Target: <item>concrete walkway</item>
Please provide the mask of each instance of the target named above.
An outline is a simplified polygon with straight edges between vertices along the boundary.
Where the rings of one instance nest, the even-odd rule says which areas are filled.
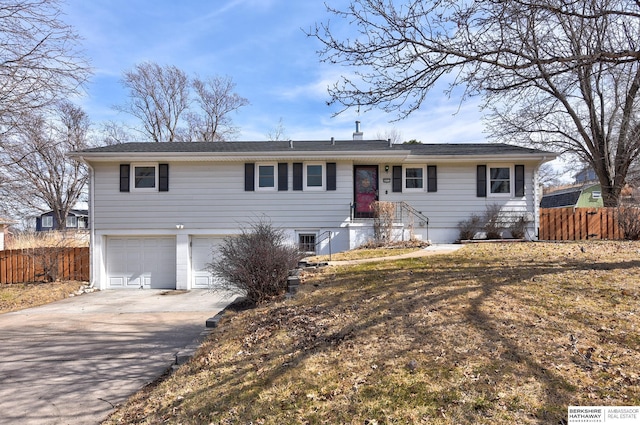
[[[399,255],[383,257],[350,260],[338,261],[329,261],[329,265],[350,265],[370,262],[390,260],[395,260],[409,258],[415,258],[440,254],[444,254],[454,252],[463,247],[465,245],[457,244],[435,244],[428,247],[408,253]]]
[[[180,358],[184,360],[206,335],[205,320],[224,309],[234,298],[225,298],[204,290],[194,290],[189,292],[148,290],[120,290],[91,293],[43,306],[0,315],[0,424],[97,424],[136,391],[157,378]]]

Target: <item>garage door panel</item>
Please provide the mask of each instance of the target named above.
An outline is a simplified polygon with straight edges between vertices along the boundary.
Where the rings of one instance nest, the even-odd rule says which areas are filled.
[[[133,288],[176,289],[176,251],[175,238],[165,237],[112,237],[107,240],[107,269],[109,287],[118,288],[128,287]]]
[[[193,237],[191,243],[192,277],[192,284],[194,288],[209,288],[213,286],[214,278],[208,270],[208,266],[212,261],[213,256],[216,252],[218,247],[222,242],[222,237]]]

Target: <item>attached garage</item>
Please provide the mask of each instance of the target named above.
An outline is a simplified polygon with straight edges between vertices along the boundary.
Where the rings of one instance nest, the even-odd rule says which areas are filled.
[[[176,237],[108,237],[106,253],[107,275],[107,287],[114,289],[119,288],[176,289]]]
[[[207,270],[208,264],[212,262],[214,251],[215,253],[217,247],[222,243],[223,237],[215,237],[193,236],[191,242],[192,285],[193,288],[210,288],[213,282],[213,277]]]

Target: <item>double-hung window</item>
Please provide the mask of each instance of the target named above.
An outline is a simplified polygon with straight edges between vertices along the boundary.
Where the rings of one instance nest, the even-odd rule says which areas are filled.
[[[131,164],[131,182],[132,180],[131,190],[136,191],[156,191],[158,186],[158,165],[153,163]]]
[[[77,217],[75,216],[68,216],[66,219],[66,227],[69,228],[74,228],[78,227],[77,224]]]
[[[324,178],[324,164],[307,163],[305,166],[304,181],[304,185],[305,189],[312,190],[323,190],[325,185]]]
[[[405,170],[405,187],[407,190],[416,189],[422,190],[424,186],[424,169],[421,167],[406,167]]]
[[[257,164],[257,183],[256,185],[258,190],[274,190],[276,187],[276,164]]]
[[[49,215],[47,216],[43,216],[42,219],[42,227],[45,228],[52,228],[53,226],[53,216]]]
[[[156,178],[157,174],[155,165],[141,165],[133,167],[134,179],[134,189],[156,189]]]
[[[511,195],[511,171],[510,167],[489,167],[489,185],[491,194],[506,195]]]

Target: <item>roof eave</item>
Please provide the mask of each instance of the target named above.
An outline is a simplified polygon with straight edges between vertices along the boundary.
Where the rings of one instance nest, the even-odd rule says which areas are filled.
[[[70,152],[69,157],[85,162],[154,161],[171,161],[200,162],[215,161],[220,162],[297,160],[311,161],[318,160],[387,161],[395,160],[401,162],[423,162],[427,157],[429,161],[448,162],[474,161],[479,162],[523,161],[534,161],[547,162],[557,158],[558,154],[554,153],[529,153],[481,155],[473,154],[441,155],[420,155],[412,154],[406,150],[391,150],[362,152],[358,151],[341,151],[337,152],[319,151],[302,151],[288,152],[284,151],[266,152],[228,153],[230,152],[216,153],[170,152],[83,152]]]

